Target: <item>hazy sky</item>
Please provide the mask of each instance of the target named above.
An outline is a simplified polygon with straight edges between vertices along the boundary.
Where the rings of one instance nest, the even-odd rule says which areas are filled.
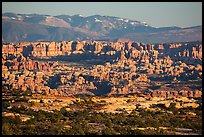
[[[145,22],[150,25],[156,27],[176,26],[185,27],[200,25],[202,25],[202,2],[2,2],[2,13],[9,12],[31,14],[29,13],[34,13],[52,15],[71,15],[80,14],[84,16],[88,16],[97,14],[100,15],[104,15],[113,16],[130,19]]]

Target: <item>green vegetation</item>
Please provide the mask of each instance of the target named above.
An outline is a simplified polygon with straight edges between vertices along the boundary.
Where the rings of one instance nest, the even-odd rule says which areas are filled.
[[[66,111],[65,107],[59,111],[47,112],[41,110],[37,112],[26,108],[22,106],[19,108],[15,107],[10,110],[13,112],[29,115],[34,117],[29,120],[25,121],[21,121],[19,117],[2,117],[2,134],[6,135],[11,134],[20,135],[24,134],[29,135],[82,135],[94,135],[98,134],[113,135],[117,134],[128,135],[154,134],[167,134],[167,132],[158,127],[169,127],[172,131],[176,128],[190,128],[197,132],[201,132],[202,128],[202,122],[201,115],[194,117],[188,117],[184,119],[180,118],[179,115],[175,115],[166,113],[162,113],[147,111],[141,108],[138,116],[134,112],[130,114],[124,113],[115,113],[117,114],[109,113],[102,113],[92,112],[88,110],[78,111]],[[151,127],[155,127],[155,129],[142,130],[138,130],[139,126],[141,128]],[[187,109],[183,110],[178,111],[188,111]],[[195,109],[194,111],[199,111]]]
[[[41,110],[35,111],[31,109],[25,105],[18,106],[14,106],[8,110],[7,107],[5,107],[10,105],[9,101],[3,102],[2,107],[4,111],[9,112],[27,115],[32,117],[26,121],[21,120],[20,116],[2,116],[2,134],[5,135],[148,135],[159,135],[174,134],[175,128],[187,128],[191,129],[196,133],[202,133],[202,106],[195,108],[190,107],[188,108],[181,108],[179,109],[175,108],[175,104],[173,103],[167,108],[161,105],[157,105],[162,109],[155,112],[141,108],[137,108],[129,114],[124,110],[119,108],[117,113],[108,113],[96,112],[97,108],[102,107],[106,102],[103,101],[99,102],[94,102],[91,97],[84,97],[70,105],[71,111],[67,111],[65,106],[59,110],[54,110],[51,112]],[[154,127],[154,129],[149,129],[141,130],[138,128],[147,128],[150,127]],[[168,127],[170,130],[164,130],[159,127]],[[190,113],[194,113],[197,115],[189,115],[189,111]],[[174,113],[167,113],[172,112]]]

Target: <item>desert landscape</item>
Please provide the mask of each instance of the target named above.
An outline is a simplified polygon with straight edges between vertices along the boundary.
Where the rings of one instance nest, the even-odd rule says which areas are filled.
[[[190,120],[197,119],[201,119],[202,95],[202,47],[201,42],[192,42],[155,44],[148,44],[121,40],[117,42],[95,41],[74,41],[52,42],[33,42],[11,43],[6,43],[2,45],[2,66],[3,104],[3,111],[2,115],[6,117],[10,116],[15,117],[19,116],[22,121],[27,121],[34,119],[34,115],[27,115],[28,111],[51,113],[61,112],[63,110],[67,113],[79,112],[84,113],[88,110],[89,113],[97,114],[126,115],[130,116],[135,115],[140,116],[141,111],[147,113],[165,113],[179,117],[184,117],[184,122],[188,116]],[[131,134],[159,134],[165,132],[165,134],[200,134],[202,129],[193,129],[186,125],[177,125],[172,129],[161,124],[157,127],[153,126],[131,126],[127,134],[131,131]],[[99,127],[83,134],[102,134],[107,127]],[[109,134],[124,134],[114,130]],[[68,127],[66,134],[72,134]],[[145,133],[151,129],[152,133]],[[21,111],[22,106],[25,110]],[[96,123],[87,123],[90,124],[98,124]]]
[[[122,2],[39,2],[2,2],[2,100],[2,135],[202,135],[202,19],[202,2],[196,2]]]

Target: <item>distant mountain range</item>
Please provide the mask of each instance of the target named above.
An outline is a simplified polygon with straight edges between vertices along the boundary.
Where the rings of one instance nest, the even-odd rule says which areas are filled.
[[[60,15],[56,16],[33,14],[24,14],[6,13],[2,13],[2,42],[11,42],[34,41],[60,41],[67,40],[65,41],[74,40],[100,40],[115,41],[121,38],[126,38],[134,41],[148,43],[158,43],[173,42],[196,41],[202,41],[202,26],[197,26],[185,28],[177,27],[176,26],[170,27],[166,27],[156,28],[149,25],[143,22],[126,19],[117,17],[96,15],[85,17],[78,15],[68,16],[70,15]]]

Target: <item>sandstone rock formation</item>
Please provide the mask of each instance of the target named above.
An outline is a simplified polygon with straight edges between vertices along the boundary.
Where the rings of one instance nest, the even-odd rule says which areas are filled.
[[[148,44],[129,41],[108,42],[102,41],[64,41],[60,42],[40,42],[10,43],[2,45],[2,84],[10,88],[20,88],[24,90],[31,90],[38,93],[44,93],[56,95],[63,95],[84,93],[89,94],[97,93],[98,92],[110,95],[113,94],[135,94],[154,97],[163,97],[165,98],[182,96],[187,97],[202,97],[202,92],[198,85],[193,89],[174,90],[168,87],[162,87],[158,89],[151,90],[148,94],[145,94],[148,89],[158,81],[165,82],[172,82],[169,84],[177,84],[180,82],[187,82],[191,80],[197,81],[198,84],[202,79],[202,44],[197,44],[187,43],[183,44],[179,43],[161,44]],[[67,65],[66,61],[81,61],[85,64],[92,59],[94,60],[98,60],[106,63],[99,65],[92,65],[89,67],[73,65]]]

